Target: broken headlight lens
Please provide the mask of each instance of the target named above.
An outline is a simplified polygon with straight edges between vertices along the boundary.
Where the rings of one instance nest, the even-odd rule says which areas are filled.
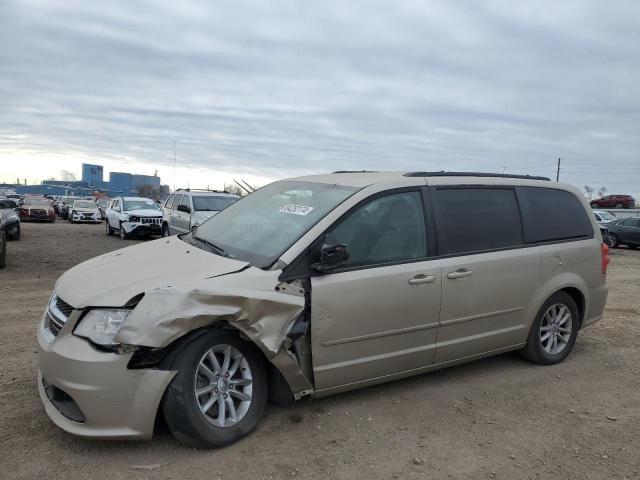
[[[92,309],[80,321],[74,332],[75,335],[86,338],[96,344],[106,346],[115,346],[114,338],[120,330],[131,310],[125,309]]]

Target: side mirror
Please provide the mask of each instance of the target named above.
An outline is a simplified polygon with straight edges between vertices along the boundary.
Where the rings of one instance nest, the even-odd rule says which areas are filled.
[[[178,205],[177,210],[186,213],[190,213],[191,211],[191,210],[188,206],[184,205]]]
[[[338,243],[333,245],[323,244],[320,251],[320,262],[312,265],[312,269],[321,273],[329,271],[343,265],[349,258],[349,254],[346,245]]]

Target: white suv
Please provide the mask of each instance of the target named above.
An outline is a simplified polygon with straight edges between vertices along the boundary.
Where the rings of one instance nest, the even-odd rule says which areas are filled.
[[[178,190],[168,198],[163,207],[162,235],[166,237],[175,234],[185,233],[190,231],[213,216],[217,213],[238,200],[241,197],[226,192],[202,190]]]
[[[116,197],[108,204],[105,214],[105,220],[106,234],[113,235],[115,231],[118,231],[121,239],[126,239],[132,236],[148,236],[152,234],[158,234],[161,232],[162,212],[158,204],[154,201],[148,198],[136,197]]]

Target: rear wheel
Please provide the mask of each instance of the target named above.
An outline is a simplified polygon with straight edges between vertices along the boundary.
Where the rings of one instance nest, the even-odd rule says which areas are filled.
[[[7,239],[9,240],[16,241],[20,240],[21,235],[20,224],[18,224],[17,227],[16,231],[12,234],[11,235],[7,235]]]
[[[623,204],[621,203],[617,203],[616,205],[616,209],[621,209],[623,208]]]
[[[215,330],[197,338],[182,351],[172,368],[179,371],[166,391],[163,407],[164,416],[171,431],[180,442],[196,448],[222,447],[233,443],[249,433],[256,427],[264,414],[267,400],[267,379],[265,367],[261,357],[255,346],[229,331]]]
[[[564,360],[571,351],[575,343],[579,326],[579,313],[575,302],[566,292],[557,292],[548,299],[540,310],[532,327],[525,347],[521,352],[522,356],[532,362],[545,365],[555,364]]]

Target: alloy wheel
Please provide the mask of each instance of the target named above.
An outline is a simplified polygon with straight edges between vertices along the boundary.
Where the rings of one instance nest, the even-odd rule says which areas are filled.
[[[548,308],[544,315],[540,324],[540,341],[545,352],[552,355],[558,354],[566,348],[570,340],[573,324],[572,316],[568,307],[561,303],[556,303]]]
[[[253,382],[251,370],[248,361],[239,350],[230,345],[221,344],[211,347],[201,358],[196,369],[194,387],[194,393],[199,410],[207,420],[217,427],[230,427],[240,422],[250,408],[252,400]]]

